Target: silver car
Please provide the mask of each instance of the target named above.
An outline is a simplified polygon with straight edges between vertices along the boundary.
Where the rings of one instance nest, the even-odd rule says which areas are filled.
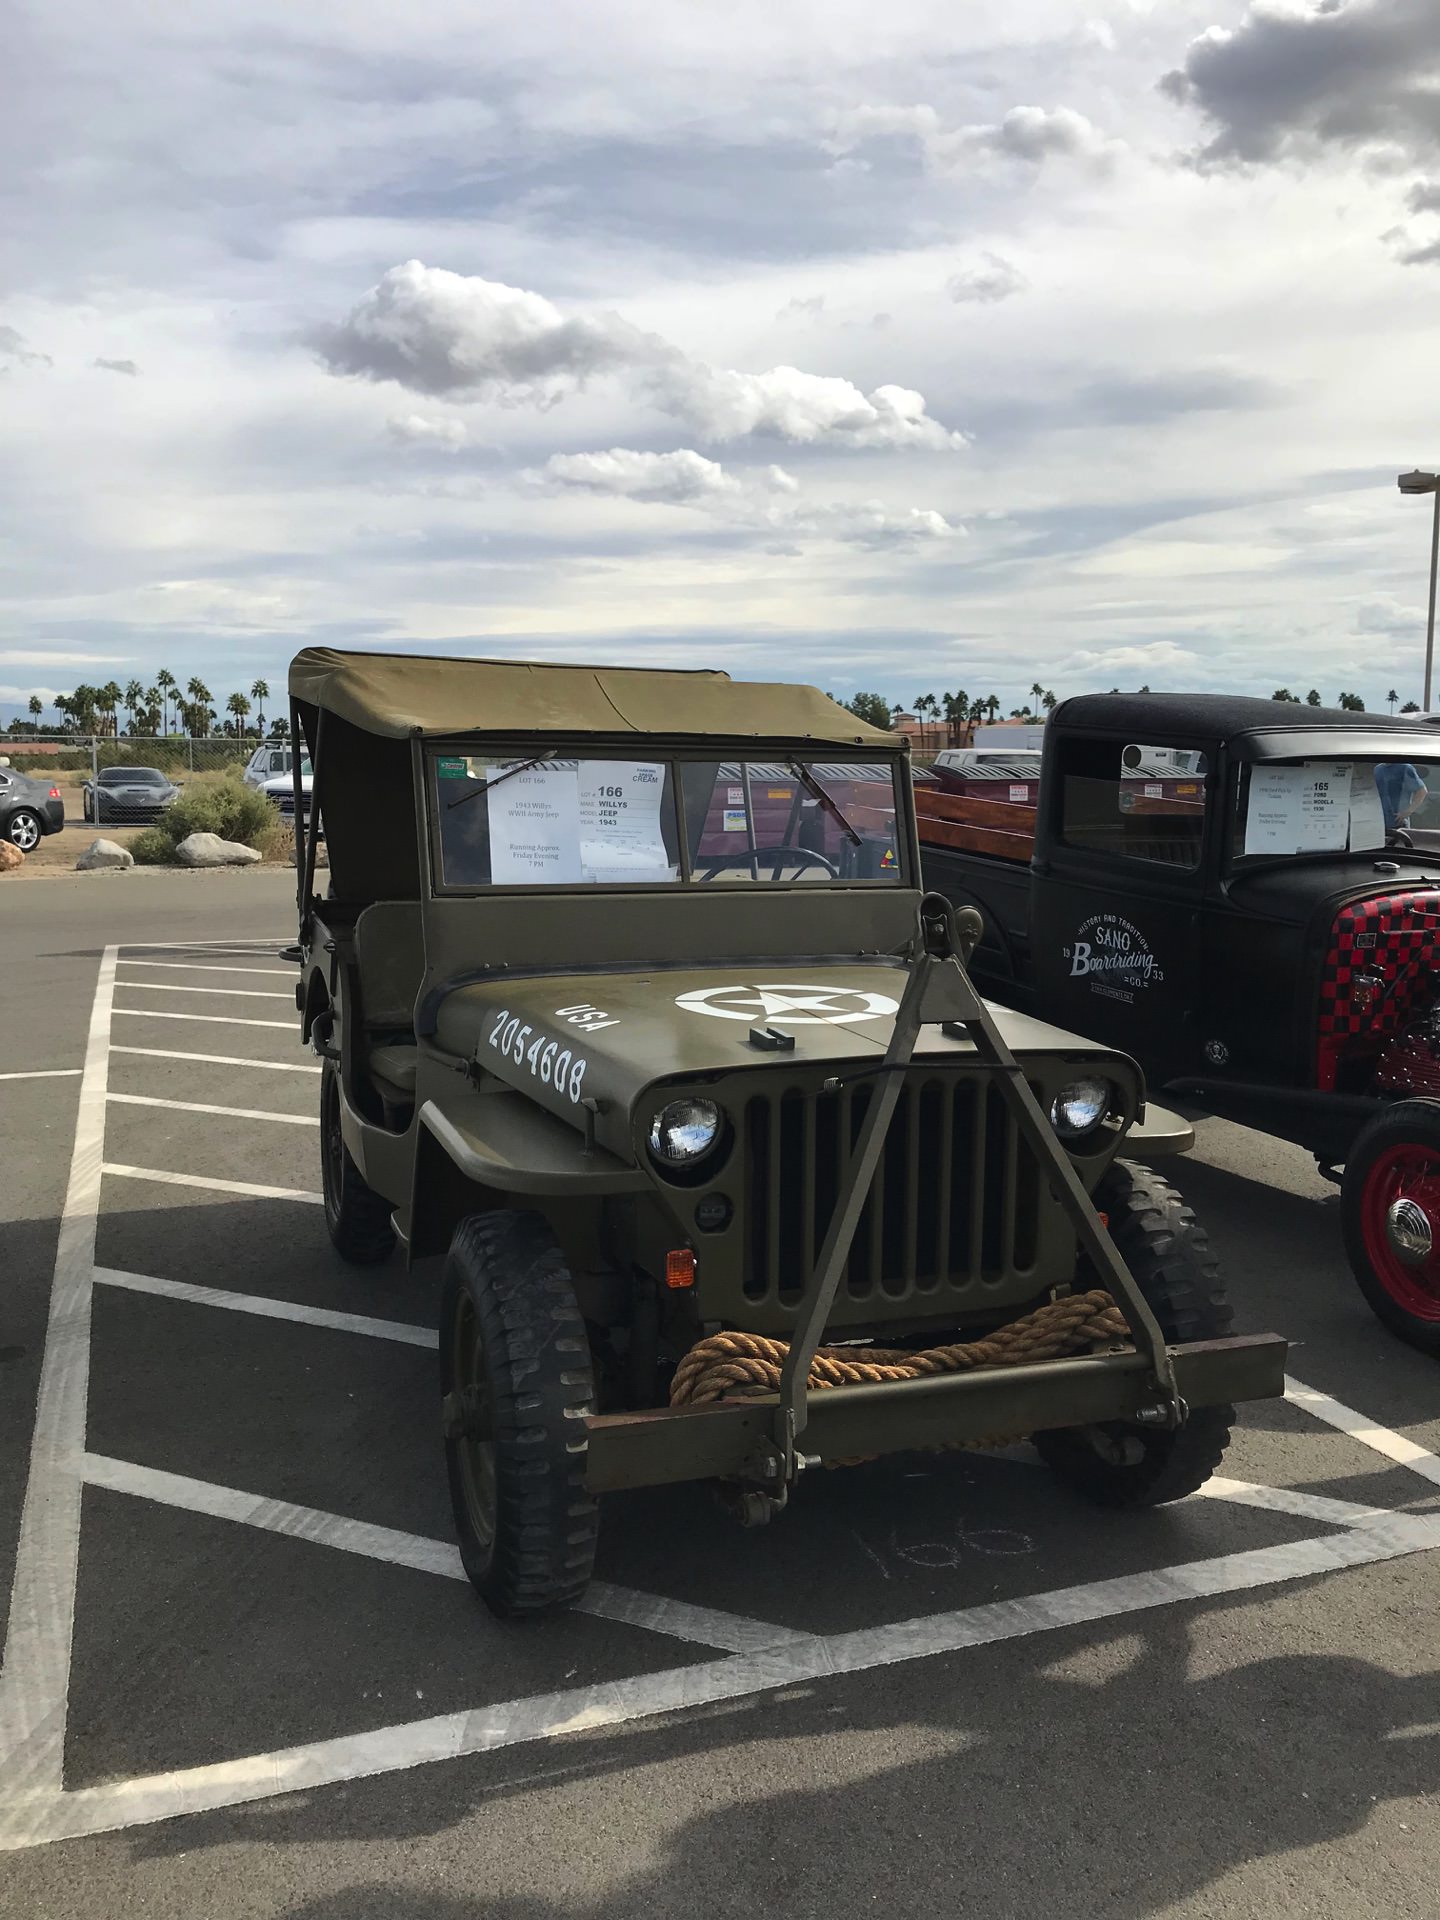
[[[180,789],[159,770],[151,767],[119,765],[101,769],[95,780],[86,782],[83,788],[84,821],[93,823],[140,824],[152,822],[179,796]]]

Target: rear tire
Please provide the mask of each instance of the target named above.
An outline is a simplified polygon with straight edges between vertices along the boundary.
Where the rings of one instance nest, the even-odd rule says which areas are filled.
[[[1097,1208],[1108,1216],[1110,1235],[1170,1343],[1225,1338],[1233,1331],[1233,1315],[1206,1237],[1176,1191],[1150,1169],[1116,1161],[1094,1195]],[[1033,1443],[1048,1467],[1092,1501],[1108,1507],[1139,1508],[1171,1502],[1197,1491],[1217,1469],[1229,1444],[1234,1407],[1223,1405],[1196,1409],[1178,1430],[1146,1428],[1127,1422],[1035,1433]]]
[[[1363,1128],[1346,1160],[1341,1187],[1342,1226],[1347,1255],[1357,1284],[1373,1312],[1388,1329],[1413,1348],[1440,1357],[1440,1102],[1417,1099],[1398,1102]],[[1429,1255],[1403,1257],[1391,1230],[1394,1210],[1407,1200],[1418,1210],[1409,1227],[1431,1242]]]
[[[6,837],[23,853],[28,854],[38,845],[44,830],[39,816],[32,809],[22,808],[11,815],[5,827]]]
[[[361,1266],[378,1265],[390,1256],[396,1242],[391,1220],[391,1203],[368,1185],[345,1144],[340,1125],[340,1087],[337,1067],[327,1060],[322,1071],[320,1120],[321,1124],[322,1184],[327,1231],[334,1247],[350,1263]]]
[[[455,1229],[444,1271],[440,1347],[446,1461],[459,1548],[467,1575],[492,1612],[505,1619],[541,1614],[572,1603],[583,1594],[592,1574],[598,1533],[598,1503],[586,1486],[587,1417],[594,1409],[594,1383],[588,1339],[565,1258],[542,1216],[532,1212],[500,1210],[464,1218]]]

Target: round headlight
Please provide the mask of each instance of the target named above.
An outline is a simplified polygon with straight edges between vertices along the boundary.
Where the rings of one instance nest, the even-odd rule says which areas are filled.
[[[1050,1117],[1056,1132],[1064,1138],[1074,1139],[1089,1133],[1103,1120],[1114,1104],[1116,1095],[1114,1085],[1106,1079],[1084,1078],[1069,1084],[1061,1089],[1051,1106]]]
[[[658,1159],[672,1165],[682,1165],[695,1161],[710,1151],[719,1137],[722,1124],[721,1110],[713,1101],[700,1098],[687,1098],[670,1103],[655,1116],[649,1135],[650,1152]]]

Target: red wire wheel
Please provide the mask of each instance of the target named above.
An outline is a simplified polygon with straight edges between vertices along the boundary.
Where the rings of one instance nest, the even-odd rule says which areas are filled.
[[[1440,1102],[1417,1100],[1398,1103],[1365,1128],[1346,1162],[1342,1194],[1345,1240],[1354,1275],[1373,1311],[1393,1332],[1420,1350],[1440,1356]]]

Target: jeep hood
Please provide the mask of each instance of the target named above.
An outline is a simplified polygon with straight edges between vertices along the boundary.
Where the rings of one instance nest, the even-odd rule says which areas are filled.
[[[887,1046],[908,973],[900,962],[806,962],[800,966],[705,967],[535,975],[503,975],[452,988],[441,1000],[432,1021],[436,1043],[572,1118],[579,1099],[593,1097],[631,1108],[644,1089],[658,1080],[787,1065],[874,1061]],[[1093,1060],[1113,1052],[1017,1011],[991,1007],[999,1032],[1015,1054],[1072,1052]],[[915,1058],[942,1061],[974,1057],[973,1044],[928,1025],[918,1037]],[[791,1036],[795,1045],[782,1051],[751,1041],[752,1028]],[[556,1068],[563,1070],[564,1086],[556,1095]]]

